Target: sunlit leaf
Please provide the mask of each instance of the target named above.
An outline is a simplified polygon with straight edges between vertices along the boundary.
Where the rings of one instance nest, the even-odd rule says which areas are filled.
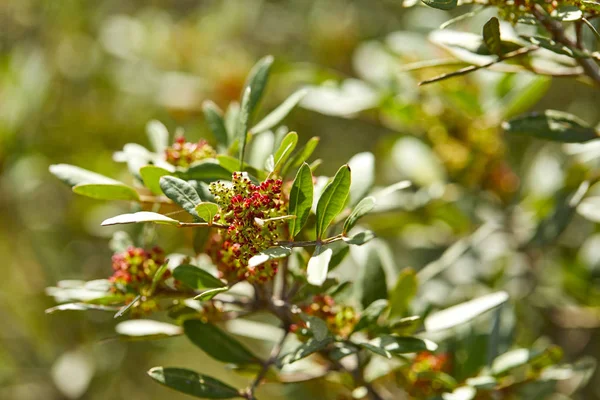
[[[369,152],[363,152],[355,155],[348,161],[348,165],[351,171],[351,181],[349,197],[350,197],[350,205],[354,205],[366,196],[372,187],[375,179],[375,156]]]
[[[136,190],[124,184],[78,184],[72,188],[74,193],[88,197],[101,200],[116,200],[139,201],[139,196]]]
[[[102,226],[121,224],[140,223],[147,222],[151,222],[159,224],[179,225],[180,222],[174,219],[168,217],[164,215],[152,212],[147,212],[143,211],[138,213],[124,214],[110,218],[102,222]]]
[[[219,213],[219,207],[216,203],[208,202],[201,202],[195,206],[195,210],[198,216],[205,221],[211,224],[214,219],[215,215]]]
[[[152,165],[147,165],[140,168],[139,172],[145,186],[153,193],[157,195],[161,195],[162,191],[160,185],[160,178],[167,175],[172,173],[163,168]]]
[[[378,337],[368,342],[357,343],[362,347],[375,353],[389,358],[393,355],[397,355],[425,351],[435,351],[438,346],[430,340],[413,337],[405,337],[390,335],[383,335],[385,336]]]
[[[231,180],[231,172],[224,168],[215,161],[205,161],[194,165],[193,165],[185,171],[180,171],[175,174],[182,179],[189,180],[193,180],[205,182],[211,182],[219,180]]]
[[[217,295],[221,293],[225,292],[229,290],[229,287],[225,286],[226,287],[221,287],[217,288],[209,289],[194,297],[194,300],[203,301],[211,300],[213,298]]]
[[[240,111],[238,115],[238,119],[235,136],[240,143],[239,150],[239,156],[240,166],[243,166],[245,156],[245,152],[248,138],[248,132],[250,120],[250,116],[253,109],[250,103],[252,96],[250,86],[244,90],[240,106]]]
[[[298,171],[291,188],[289,199],[289,213],[298,217],[289,221],[289,229],[290,237],[293,238],[298,234],[307,222],[313,202],[313,187],[312,174],[308,165],[305,162]]]
[[[52,174],[65,183],[70,186],[74,186],[82,184],[124,184],[113,179],[91,171],[75,166],[67,164],[54,164],[49,167],[49,170]]]
[[[262,251],[258,254],[250,258],[248,262],[248,267],[252,269],[268,261],[288,257],[292,253],[292,249],[290,247],[278,246],[276,247],[272,247]]]
[[[261,99],[268,81],[270,71],[274,58],[270,55],[264,57],[256,63],[250,72],[246,81],[245,88],[251,88],[251,94],[248,105],[251,114],[253,113],[260,100]]]
[[[283,165],[288,159],[291,155],[297,144],[298,136],[296,132],[289,132],[283,139],[278,149],[274,155],[274,165],[273,170],[277,172],[281,169]]]
[[[144,319],[135,319],[121,322],[115,326],[115,330],[119,335],[142,339],[157,339],[180,335],[184,332],[179,326],[159,321]]]
[[[236,389],[216,379],[206,375],[203,375],[191,370],[180,368],[176,368],[154,367],[147,372],[150,377],[156,381],[170,388],[178,391],[198,398],[211,399],[222,399],[241,398],[240,392]]]
[[[325,282],[327,275],[329,263],[331,261],[332,253],[332,249],[328,247],[324,246],[318,245],[308,263],[307,270],[307,279],[310,284],[317,286],[321,286]]]
[[[348,165],[343,165],[338,171],[332,181],[325,188],[318,201],[316,209],[316,230],[317,238],[321,239],[326,232],[331,223],[344,208],[349,192],[351,181],[350,169]]]
[[[199,218],[194,207],[202,201],[194,188],[187,182],[181,179],[171,176],[164,176],[160,178],[160,185],[161,189],[166,196],[177,204],[194,217]]]

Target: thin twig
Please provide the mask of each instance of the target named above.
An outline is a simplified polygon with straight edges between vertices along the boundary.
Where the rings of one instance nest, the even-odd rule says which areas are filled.
[[[582,21],[590,28],[597,39],[599,42],[600,40],[600,33],[588,19],[584,18],[582,18]]]
[[[291,247],[309,247],[319,245],[323,245],[331,243],[338,241],[343,240],[343,235],[340,234],[326,239],[314,241],[280,241],[274,244],[276,246]]]
[[[532,9],[533,16],[545,27],[548,32],[552,34],[553,39],[558,43],[562,44],[570,48],[577,48],[577,44],[567,37],[561,23],[550,18],[546,14],[545,10],[539,5],[536,3]],[[583,69],[585,74],[591,78],[597,85],[600,85],[600,69],[595,61],[589,58],[575,57],[576,60]]]
[[[190,223],[184,222],[180,222],[178,226],[179,227],[184,227],[182,228],[191,227],[212,227],[220,229],[226,229],[230,226],[217,223],[199,222]]]
[[[255,400],[254,394],[257,388],[261,382],[266,376],[271,366],[273,366],[277,361],[281,352],[284,343],[289,333],[289,326],[284,326],[285,332],[280,340],[272,349],[269,357],[264,363],[261,369],[252,383],[246,391],[245,395],[248,400]]]
[[[453,72],[440,75],[430,79],[419,82],[418,85],[421,86],[439,81],[450,78],[467,74],[475,71],[480,69],[489,67],[497,63],[513,58],[527,54],[540,48],[537,46],[531,46],[529,47],[524,47],[514,51],[507,53],[488,63],[481,65],[472,65]]]

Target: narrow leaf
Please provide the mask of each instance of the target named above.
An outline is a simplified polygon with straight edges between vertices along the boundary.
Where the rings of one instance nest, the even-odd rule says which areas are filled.
[[[490,53],[495,54],[499,56],[502,54],[502,42],[500,34],[500,26],[498,18],[493,17],[483,26],[483,39]]]
[[[360,345],[372,351],[379,352],[377,353],[387,357],[387,354],[395,355],[413,353],[424,351],[435,351],[438,347],[436,343],[426,339],[422,339],[415,337],[405,337],[390,335],[385,335],[374,339],[366,343],[360,343]]]
[[[376,201],[374,197],[370,196],[360,201],[354,208],[351,214],[346,220],[344,224],[343,231],[344,236],[354,227],[358,220],[368,213],[375,207]]]
[[[371,189],[373,185],[375,177],[375,156],[369,152],[363,152],[355,155],[348,161],[348,165],[351,171],[350,200],[350,205],[354,205],[366,196]]]
[[[599,138],[599,132],[578,118],[570,114],[552,110],[547,110],[541,113],[532,113],[523,115],[502,124],[503,129],[507,132],[516,135],[536,137],[548,140],[566,143],[580,143]]]
[[[138,294],[134,299],[124,306],[120,308],[116,314],[114,315],[114,319],[119,318],[127,313],[131,308],[135,306],[142,296],[141,294]]]
[[[329,336],[324,339],[325,340],[319,341],[314,338],[310,338],[307,342],[302,344],[298,347],[292,352],[285,355],[280,359],[278,364],[281,365],[291,364],[308,356],[326,348],[334,340]]]
[[[70,186],[74,186],[82,184],[122,184],[121,182],[94,172],[75,166],[67,164],[54,164],[49,167],[49,170],[52,174],[65,183]]]
[[[318,145],[320,141],[320,137],[312,137],[300,151],[291,159],[290,163],[290,167],[295,168],[299,167],[301,165],[311,156]]]
[[[282,121],[290,112],[302,99],[306,95],[308,91],[307,89],[300,89],[289,96],[286,100],[254,126],[251,130],[252,134],[257,134],[269,130]]]
[[[171,176],[164,176],[160,178],[160,186],[164,194],[173,201],[194,217],[198,218],[198,215],[195,210],[196,205],[201,202],[201,200],[193,186],[192,186],[187,182],[181,179]]]
[[[399,275],[396,283],[390,294],[390,318],[399,317],[403,316],[407,312],[410,303],[416,294],[418,287],[418,280],[415,271],[411,268],[405,268]]]
[[[268,261],[288,257],[292,253],[292,249],[288,247],[276,246],[265,250],[254,256],[249,259],[248,264],[249,269],[253,269],[262,264]]]
[[[173,271],[173,277],[187,286],[194,290],[218,288],[224,287],[226,285],[220,280],[201,268],[193,265],[183,264],[176,267]]]
[[[240,394],[238,390],[216,379],[206,375],[203,375],[191,370],[179,368],[154,367],[148,371],[148,375],[153,379],[163,385],[178,391],[195,397],[207,399],[222,399],[241,398]]]
[[[456,7],[458,3],[458,0],[422,0],[423,3],[433,8],[434,8],[442,10],[450,10]]]
[[[167,170],[163,168],[152,165],[146,165],[139,170],[140,175],[145,185],[153,194],[159,195],[163,194],[160,185],[160,178],[163,176],[169,175],[172,173]]]
[[[252,110],[250,103],[251,99],[251,90],[249,86],[245,91],[244,91],[238,116],[238,121],[236,129],[236,133],[235,137],[241,143],[240,148],[239,156],[240,164],[240,170],[243,167],[246,147],[247,142],[250,117]]]
[[[278,149],[274,155],[274,166],[273,170],[276,172],[280,171],[283,165],[288,159],[291,155],[297,144],[298,136],[296,132],[289,132],[283,139]]]
[[[156,153],[162,154],[168,146],[169,134],[167,129],[160,121],[152,120],[147,123],[146,128],[146,132],[150,142],[153,149]]]
[[[136,190],[133,188],[123,184],[80,184],[73,187],[72,189],[74,193],[88,197],[101,200],[116,200],[139,201],[139,196]]]
[[[365,231],[361,232],[351,237],[343,237],[343,241],[348,244],[360,246],[366,243],[375,238],[375,233],[369,230]]]
[[[367,308],[374,301],[387,298],[387,290],[386,279],[378,246],[370,246],[367,251],[367,256],[365,264],[361,270],[357,283],[360,294],[360,300],[363,308]]]
[[[168,217],[164,215],[152,212],[147,212],[143,211],[138,213],[124,214],[110,218],[102,222],[101,226],[105,226],[119,224],[127,224],[134,223],[151,222],[159,224],[175,225],[179,225],[179,221]]]
[[[227,147],[229,143],[229,140],[222,112],[216,104],[209,100],[203,102],[202,107],[204,115],[208,125],[216,139],[218,143],[224,147]]]
[[[307,279],[310,284],[317,286],[321,286],[325,282],[327,275],[329,263],[331,261],[332,253],[333,253],[332,249],[324,246],[318,245],[308,263],[307,270]]]
[[[350,169],[347,165],[343,165],[337,172],[332,182],[327,185],[319,199],[316,209],[316,229],[317,239],[320,240],[333,220],[344,208],[349,192],[351,181]]]
[[[230,336],[214,325],[197,320],[186,320],[183,325],[186,336],[197,346],[214,359],[227,363],[244,364],[260,362],[260,360],[238,341]]]
[[[426,331],[437,331],[447,329],[469,321],[483,313],[492,309],[502,304],[507,301],[509,297],[506,292],[501,291],[495,293],[489,294],[431,314],[425,319],[424,323]]]
[[[308,219],[313,201],[313,178],[308,164],[304,163],[298,171],[294,181],[290,192],[289,205],[289,213],[298,217],[289,221],[289,232],[292,239],[299,233],[306,223]]]
[[[126,336],[135,338],[154,339],[164,338],[168,337],[181,335],[183,332],[181,327],[172,324],[146,319],[138,319],[134,320],[129,320],[121,322],[115,327],[117,333],[122,336]]]
[[[245,87],[251,89],[251,95],[249,99],[249,112],[253,113],[260,100],[261,99],[268,81],[271,67],[274,60],[272,56],[266,56],[257,62],[250,72],[247,79]]]
[[[195,209],[198,216],[205,221],[209,223],[209,224],[213,222],[215,215],[219,213],[219,207],[217,204],[210,202],[201,202],[196,205]]]
[[[227,287],[221,287],[217,288],[209,289],[194,297],[194,300],[203,301],[211,300],[213,298],[217,295],[224,292],[228,291],[230,288],[226,286]]]

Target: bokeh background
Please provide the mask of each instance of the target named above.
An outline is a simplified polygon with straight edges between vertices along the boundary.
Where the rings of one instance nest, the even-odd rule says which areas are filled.
[[[69,163],[127,180],[126,166],[112,161],[112,153],[130,141],[148,145],[144,130],[149,119],[159,119],[172,131],[181,126],[188,138],[211,137],[201,112],[202,101],[210,98],[222,107],[237,99],[250,67],[267,53],[276,57],[272,78],[260,112],[264,114],[299,86],[332,80],[355,85],[293,112],[285,123],[305,140],[314,135],[322,137],[317,156],[325,160],[320,172],[328,175],[357,152],[372,151],[377,155],[377,182],[383,186],[406,176],[422,187],[445,185],[444,196],[421,207],[415,204],[370,218],[375,231],[392,245],[398,269],[410,265],[417,269],[436,259],[450,244],[474,231],[487,213],[508,213],[517,203],[538,221],[550,212],[560,191],[570,189],[579,171],[595,168],[594,157],[583,167],[559,146],[532,141],[504,138],[498,127],[500,119],[530,109],[553,108],[573,112],[594,125],[600,118],[600,92],[571,80],[554,80],[522,74],[483,73],[420,89],[416,85],[419,76],[401,71],[402,64],[450,56],[426,39],[450,14],[422,7],[403,8],[400,0],[259,0],[85,1],[1,0],[0,5],[0,328],[0,399],[177,399],[185,397],[150,382],[144,371],[155,365],[185,366],[214,373],[230,382],[246,382],[205,357],[183,338],[166,341],[135,343],[112,340],[115,322],[110,314],[71,312],[47,315],[43,311],[55,303],[43,290],[61,279],[98,279],[110,274],[109,228],[100,228],[99,222],[126,208],[75,196],[47,171],[50,163]],[[564,346],[567,362],[585,355],[600,356],[600,238],[593,224],[577,219],[571,223],[567,237],[556,242],[549,253],[532,253],[534,268],[527,269],[512,249],[509,236],[494,237],[422,290],[429,301],[441,304],[471,297],[483,287],[508,289],[520,301],[516,318],[526,322],[514,333],[521,345],[529,345],[540,336]],[[285,395],[278,387],[261,389],[271,398],[320,398],[309,385],[291,385]],[[460,28],[480,33],[483,16],[460,23]],[[168,252],[182,247],[180,237],[163,233]],[[582,399],[600,398],[600,389],[593,379]],[[350,100],[335,108],[338,98]]]

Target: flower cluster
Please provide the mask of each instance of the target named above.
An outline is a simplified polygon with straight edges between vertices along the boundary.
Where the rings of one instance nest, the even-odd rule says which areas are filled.
[[[114,254],[112,258],[112,267],[114,271],[113,275],[108,279],[114,284],[114,290],[126,293],[131,293],[142,294],[143,291],[150,288],[156,271],[165,263],[164,251],[160,247],[155,247],[150,250],[145,250],[141,248],[129,247],[125,252]],[[170,277],[170,271],[166,270],[161,279],[164,280]]]
[[[282,181],[269,179],[257,185],[253,184],[245,173],[233,173],[231,184],[215,182],[210,185],[210,191],[214,195],[216,203],[220,206],[221,212],[215,216],[214,221],[228,226],[227,230],[214,237],[211,244],[212,251],[222,278],[229,280],[235,280],[244,279],[250,282],[264,282],[270,280],[277,271],[278,261],[270,261],[253,268],[249,268],[248,261],[251,257],[275,243],[279,235],[279,230],[286,221],[276,218],[286,215],[285,199],[282,193]]]
[[[417,398],[426,398],[443,392],[444,388],[441,379],[436,379],[436,375],[443,374],[450,371],[450,362],[449,355],[444,353],[440,354],[435,354],[425,351],[417,354],[409,368],[408,373],[408,379],[411,384],[409,392],[413,396]]]
[[[352,332],[358,320],[358,316],[354,308],[347,306],[339,306],[332,297],[328,295],[315,295],[310,304],[302,308],[303,312],[308,315],[322,319],[326,324],[329,330],[333,335],[347,338]],[[294,332],[303,336],[307,325],[303,322],[292,325],[291,330]]]
[[[201,140],[196,143],[186,142],[184,136],[179,136],[172,145],[165,150],[166,160],[167,162],[175,166],[186,168],[195,162],[209,158],[213,158],[217,155],[215,151],[205,140]]]
[[[578,7],[581,11],[597,14],[597,10],[584,1],[580,0],[491,0],[489,4],[499,7],[500,16],[504,19],[516,23],[520,18],[529,16],[536,5],[541,6],[547,13],[552,14],[562,7]]]

